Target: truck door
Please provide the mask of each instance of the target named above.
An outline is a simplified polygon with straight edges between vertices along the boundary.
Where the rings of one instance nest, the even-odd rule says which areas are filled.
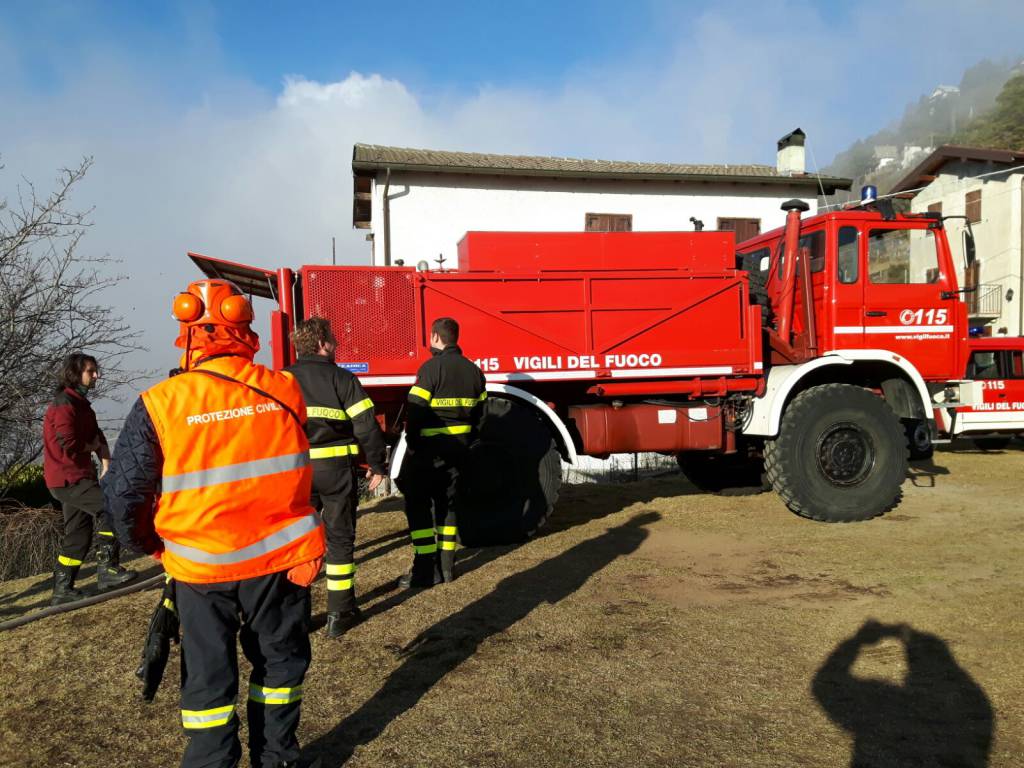
[[[942,294],[949,290],[955,278],[940,271],[936,239],[932,231],[916,223],[870,225],[866,230],[867,247],[863,310],[864,347],[890,350],[908,359],[926,379],[948,377],[956,338],[956,304]]]
[[[864,322],[863,318],[864,298],[860,250],[860,232],[858,226],[837,226],[830,236],[834,246],[835,261],[834,278],[829,281],[834,290],[832,303],[824,302],[826,310],[831,312],[831,317],[821,325],[826,348],[863,348]]]

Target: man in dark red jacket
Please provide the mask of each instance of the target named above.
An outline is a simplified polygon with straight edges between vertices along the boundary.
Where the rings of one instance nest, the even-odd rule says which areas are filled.
[[[75,577],[88,551],[95,524],[98,590],[104,591],[133,580],[137,574],[119,566],[119,547],[108,518],[92,457],[95,452],[102,465],[102,473],[106,472],[110,462],[109,448],[86,395],[94,387],[99,375],[97,360],[92,356],[76,353],[68,356],[63,363],[57,392],[44,417],[44,478],[51,495],[63,505],[64,535],[54,574],[54,589],[51,604],[56,605],[81,599],[83,594],[74,588]]]

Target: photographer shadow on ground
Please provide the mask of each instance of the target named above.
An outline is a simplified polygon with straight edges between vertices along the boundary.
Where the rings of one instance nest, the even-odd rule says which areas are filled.
[[[504,578],[492,591],[420,633],[403,651],[404,660],[373,696],[332,730],[307,746],[303,751],[305,757],[321,756],[324,768],[340,767],[350,758],[356,747],[374,741],[393,720],[417,705],[421,698],[449,673],[474,655],[487,639],[511,627],[544,603],[557,603],[580,589],[588,579],[618,558],[636,551],[649,534],[645,527],[661,518],[656,512],[641,512],[625,523],[587,540],[531,568]]]
[[[983,690],[956,661],[946,643],[937,636],[915,630],[904,624],[886,625],[870,619],[852,636],[838,645],[815,675],[811,686],[813,694],[827,715],[840,727],[852,735],[854,743],[850,768],[881,768],[891,766],[957,766],[963,768],[983,768],[987,765],[993,734],[993,709]],[[852,669],[860,654],[883,656],[877,643],[888,638],[897,639],[902,645],[906,660],[906,674],[902,684],[876,679],[853,676]]]

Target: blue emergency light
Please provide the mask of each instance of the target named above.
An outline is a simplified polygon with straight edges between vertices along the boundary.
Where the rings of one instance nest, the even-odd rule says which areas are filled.
[[[876,186],[872,185],[866,185],[862,187],[861,194],[861,204],[868,204],[876,201],[878,196],[878,191]]]

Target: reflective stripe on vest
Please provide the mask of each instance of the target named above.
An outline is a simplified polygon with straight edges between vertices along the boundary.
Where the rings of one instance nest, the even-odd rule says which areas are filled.
[[[330,420],[348,420],[345,410],[319,406],[307,406],[307,418],[318,418]]]
[[[346,409],[347,416],[353,419],[365,411],[374,407],[373,401],[369,398],[365,398],[365,399],[353,405]]]
[[[471,397],[465,398],[432,398],[429,403],[431,408],[445,408],[466,407],[471,408],[486,400],[486,391],[478,398]]]
[[[420,431],[421,436],[427,437],[441,435],[457,435],[470,433],[472,430],[472,425],[454,425],[454,426],[431,428],[425,428]]]
[[[308,464],[309,456],[304,452],[261,459],[174,475],[164,475],[162,479],[162,493],[168,493],[201,488],[240,480],[251,479],[275,474],[300,468]]]
[[[431,399],[431,393],[430,391],[418,386],[413,386],[410,390],[409,395],[414,396],[429,402]]]
[[[164,540],[165,548],[176,555],[194,562],[212,565],[226,565],[242,562],[269,553],[303,537],[321,526],[317,515],[310,515],[297,520],[263,539],[236,550],[220,553],[211,553],[188,545],[180,544],[169,539]]]
[[[348,445],[325,447],[311,448],[309,453],[310,459],[319,459],[343,456],[357,455],[360,449],[358,445]]]

